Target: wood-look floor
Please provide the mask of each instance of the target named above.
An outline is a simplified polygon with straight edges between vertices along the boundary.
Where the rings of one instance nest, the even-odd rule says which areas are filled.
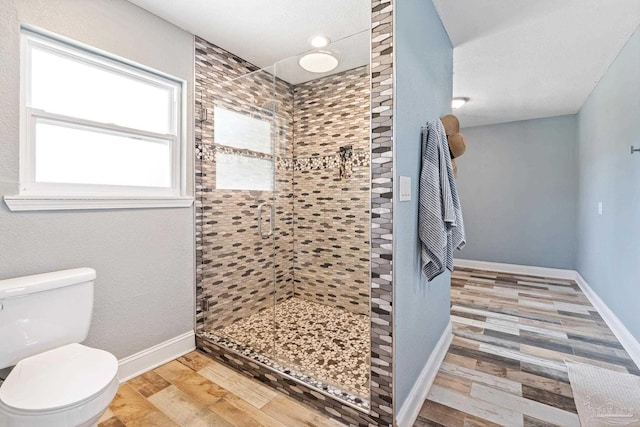
[[[608,327],[573,281],[456,268],[452,278],[451,310],[454,339],[414,426],[578,426],[577,411],[563,360],[570,359],[640,376],[640,372]],[[193,352],[122,384],[112,404],[99,422],[99,427],[153,426],[338,426],[337,422],[197,352]]]
[[[435,426],[492,426],[496,425],[517,426],[580,426],[564,360],[569,359],[640,376],[640,372],[616,338],[574,281],[498,273],[468,269],[457,269],[452,276],[451,310],[454,338],[414,427]]]
[[[274,390],[246,377],[194,350],[185,356],[152,370],[121,385],[109,408],[97,423],[101,427],[162,427],[166,426],[195,427],[267,426],[271,427],[300,426],[336,427],[340,424]]]

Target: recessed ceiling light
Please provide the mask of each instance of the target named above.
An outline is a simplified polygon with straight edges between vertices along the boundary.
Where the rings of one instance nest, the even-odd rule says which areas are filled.
[[[324,36],[317,36],[311,39],[311,45],[316,48],[320,48],[325,47],[330,44],[330,40],[328,37]]]
[[[469,98],[465,97],[456,97],[452,99],[451,105],[452,109],[456,109],[461,107],[466,104],[469,100]]]
[[[306,70],[313,73],[324,73],[332,70],[336,68],[338,64],[338,58],[327,52],[313,52],[302,56],[299,60],[299,65]]]

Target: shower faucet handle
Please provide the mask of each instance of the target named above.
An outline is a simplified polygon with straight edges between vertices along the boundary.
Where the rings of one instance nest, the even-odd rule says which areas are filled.
[[[262,239],[266,239],[273,235],[274,229],[274,212],[273,207],[269,202],[264,202],[259,205],[257,209],[258,213],[258,233]],[[262,212],[264,206],[268,206],[270,209],[269,232],[266,234],[263,233],[262,228]]]

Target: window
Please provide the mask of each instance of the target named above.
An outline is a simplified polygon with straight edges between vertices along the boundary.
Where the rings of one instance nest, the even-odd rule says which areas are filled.
[[[216,189],[228,189],[273,191],[274,167],[272,149],[272,118],[254,117],[218,107],[214,107],[214,137],[216,145],[221,148],[216,151]]]
[[[57,207],[63,200],[75,200],[76,207],[116,207],[155,206],[150,200],[159,201],[157,206],[189,206],[192,199],[185,197],[183,118],[183,81],[83,46],[22,29],[22,94],[20,179],[20,196],[4,198],[12,209],[12,201],[17,209],[36,200],[54,199]],[[41,207],[45,209],[61,209],[54,207]]]
[[[273,191],[273,185],[274,173],[272,160],[253,157],[235,153],[231,154],[225,153],[218,151],[216,154],[216,189],[223,189],[253,190],[264,191]]]

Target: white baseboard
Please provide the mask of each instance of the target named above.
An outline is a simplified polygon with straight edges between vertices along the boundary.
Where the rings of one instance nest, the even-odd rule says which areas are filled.
[[[185,333],[129,356],[119,360],[118,379],[122,383],[183,355],[195,349],[195,335],[193,330]]]
[[[515,274],[536,275],[546,277],[564,279],[575,280],[577,271],[573,270],[552,268],[502,263],[481,261],[462,259],[454,259],[454,266],[466,268],[470,268],[501,272]]]
[[[401,427],[408,427],[412,426],[417,418],[421,408],[434,381],[441,364],[448,350],[450,344],[453,338],[452,331],[452,325],[450,321],[441,336],[409,394],[406,400],[398,412],[396,418],[396,426]]]
[[[614,313],[610,309],[602,299],[597,295],[580,274],[576,271],[576,282],[600,315],[620,342],[636,365],[640,367],[640,344]]]

